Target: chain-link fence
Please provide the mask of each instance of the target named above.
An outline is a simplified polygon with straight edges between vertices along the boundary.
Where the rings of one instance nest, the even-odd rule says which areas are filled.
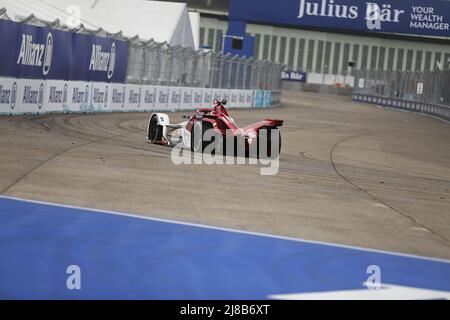
[[[423,113],[450,121],[450,71],[425,72],[369,71],[357,71],[355,77],[355,83],[353,95],[354,100]]]
[[[128,75],[127,79],[128,83],[158,85],[203,87],[233,89],[252,89],[279,90],[281,86],[281,74],[283,66],[275,63],[257,60],[250,58],[235,56],[228,54],[207,52],[202,50],[196,51],[190,48],[178,47],[172,47],[165,43],[158,43],[151,41],[144,43],[137,40],[130,41]]]

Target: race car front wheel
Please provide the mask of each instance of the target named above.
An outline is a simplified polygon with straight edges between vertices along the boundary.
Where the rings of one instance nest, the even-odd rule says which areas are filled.
[[[151,119],[150,121],[148,133],[148,138],[151,143],[156,143],[162,140],[162,126],[158,124],[158,119],[156,115],[154,115]]]

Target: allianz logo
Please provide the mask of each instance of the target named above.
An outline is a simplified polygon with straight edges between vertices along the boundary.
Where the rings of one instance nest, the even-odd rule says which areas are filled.
[[[54,45],[53,41],[53,37],[51,33],[48,33],[47,38],[45,43],[38,43],[33,41],[33,36],[28,34],[22,34],[22,41],[20,50],[18,55],[17,64],[22,65],[36,67],[42,67],[42,71],[44,76],[48,75],[51,68],[52,59],[53,55],[53,49]]]
[[[5,104],[10,105],[12,111],[15,107],[17,100],[17,84],[15,81],[10,89],[6,89],[3,85],[0,85],[0,104]]]
[[[181,99],[181,94],[174,91],[173,90],[171,97],[171,103],[180,103]]]
[[[91,60],[90,58],[89,70],[94,71],[107,72],[107,78],[110,79],[113,77],[115,67],[116,57],[116,46],[114,41],[111,46],[110,52],[103,51],[102,46],[97,44],[92,45]]]
[[[86,86],[84,90],[84,91],[78,87],[73,88],[72,97],[72,103],[79,104],[87,104],[87,103],[89,99],[89,86]]]
[[[101,88],[96,88],[94,89],[93,98],[93,102],[99,104],[105,104],[105,106],[107,105],[108,97],[108,86],[106,86],[104,90],[99,89]]]
[[[155,101],[155,93],[156,92],[147,90],[145,91],[144,102],[148,104],[148,103],[153,104]]]
[[[164,91],[160,90],[159,93],[159,100],[158,98],[159,103],[168,103],[169,99],[169,95]]]
[[[28,85],[24,87],[24,92],[22,98],[22,103],[25,104],[33,104],[38,106],[38,109],[41,109],[43,105],[44,93],[44,85],[45,84],[41,83],[39,88],[36,90],[31,86]]]
[[[138,91],[136,91],[133,89],[131,89],[129,93],[129,97],[128,102],[131,104],[140,104],[141,102],[142,90],[140,87]]]
[[[192,94],[187,92],[184,93],[183,102],[186,103],[191,103],[192,99]]]
[[[112,103],[120,104],[124,104],[125,103],[125,99],[126,89],[127,88],[123,87],[122,90],[118,89],[113,89],[112,98]]]
[[[51,86],[49,92],[49,97],[48,102],[50,103],[63,104],[67,103],[68,89],[67,83],[62,89],[57,89],[59,88],[55,86]]]

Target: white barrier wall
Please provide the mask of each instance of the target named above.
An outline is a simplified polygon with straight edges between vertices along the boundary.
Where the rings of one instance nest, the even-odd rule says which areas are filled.
[[[66,106],[66,112],[84,112],[89,109],[91,102],[91,92],[90,87],[87,83],[83,82],[68,82],[68,92],[69,92],[67,105]],[[49,112],[51,110],[46,110]]]
[[[64,112],[67,110],[69,90],[67,82],[63,81],[47,81],[44,85],[45,89],[43,99],[44,99],[43,103],[44,111],[46,112],[50,111],[57,112]]]
[[[17,82],[12,79],[2,79],[0,82],[0,112],[4,111],[11,112],[15,112],[18,110],[17,99]]]
[[[61,113],[125,112],[134,112],[192,110],[204,107],[211,107],[213,99],[227,100],[230,108],[268,107],[256,98],[261,96],[261,90],[237,90],[206,88],[177,87],[91,82],[83,82],[51,80],[36,80],[5,78],[0,78],[0,115],[28,114]],[[278,100],[273,99],[272,105],[280,104]],[[266,93],[272,95],[271,90]]]
[[[17,83],[17,97],[16,112],[24,113],[41,112],[47,112],[44,108],[44,102],[45,86],[44,81],[36,80],[26,80],[28,81],[18,80]]]
[[[334,75],[328,74],[308,73],[307,79],[307,83],[314,84],[332,85],[333,86],[337,85],[354,87],[353,86],[354,82],[354,77],[349,75],[350,76]]]

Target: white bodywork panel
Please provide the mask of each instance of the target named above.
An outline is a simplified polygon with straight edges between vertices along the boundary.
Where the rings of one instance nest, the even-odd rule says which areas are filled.
[[[170,120],[168,115],[163,113],[155,113],[150,116],[149,121],[148,129],[149,131],[150,122],[153,117],[156,116],[158,120],[158,125],[161,125],[163,128],[163,132],[162,134],[164,139],[169,142],[171,146],[176,146],[179,142],[183,142],[186,147],[190,146],[190,133],[186,130],[186,126],[189,121],[184,121],[180,123],[176,124],[170,124]],[[179,138],[174,140],[173,138]],[[185,143],[188,142],[188,144]]]

